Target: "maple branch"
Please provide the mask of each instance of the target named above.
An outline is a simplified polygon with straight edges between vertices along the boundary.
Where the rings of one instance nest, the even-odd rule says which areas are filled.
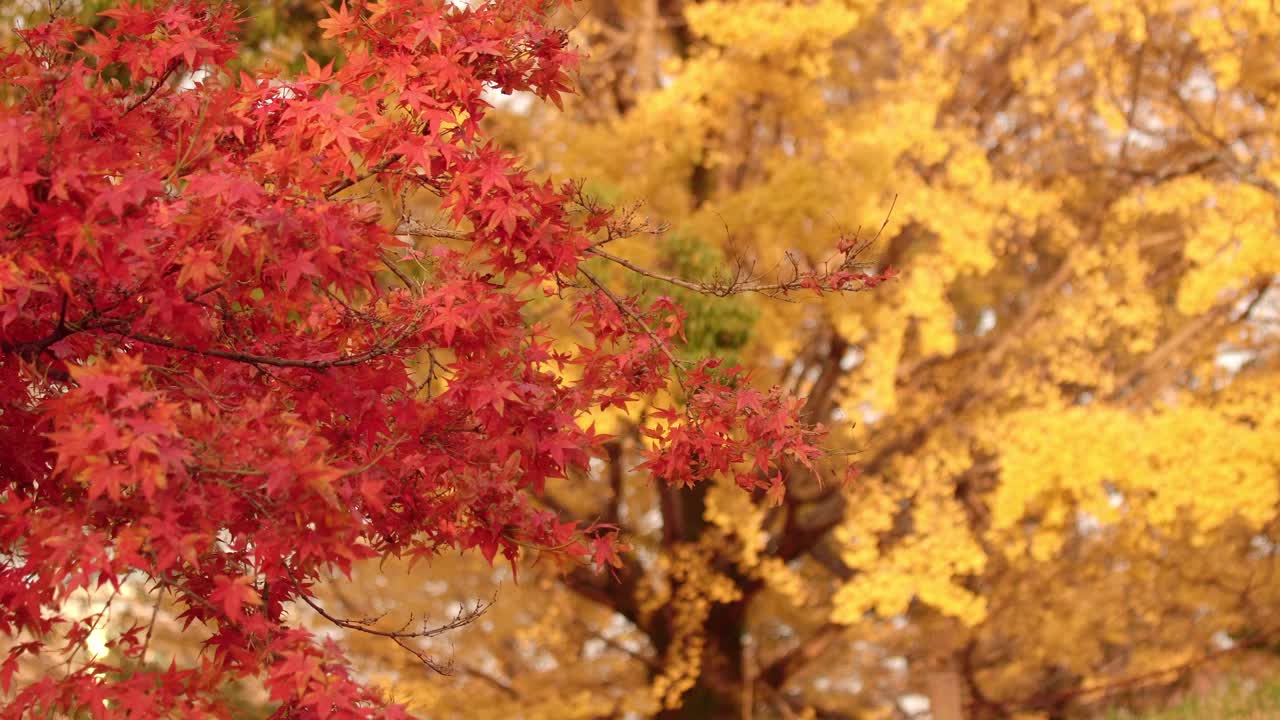
[[[62,300],[56,327],[51,333],[42,339],[24,342],[12,342],[0,339],[0,352],[12,354],[37,366],[46,378],[51,378],[61,383],[70,382],[71,376],[63,369],[56,368],[43,362],[40,357],[56,343],[75,334],[92,330],[101,329],[128,322],[124,319],[109,319],[102,321],[96,321],[100,313],[95,310],[75,322],[66,322],[66,315],[69,299],[65,294]]]
[[[853,271],[859,267],[857,259],[867,247],[879,240],[889,222],[896,207],[896,194],[876,235],[870,241],[860,242],[856,232],[852,238],[842,240],[838,254],[822,263],[822,272],[800,272],[794,258],[789,253],[786,259],[791,263],[793,274],[791,279],[772,282],[762,282],[749,271],[745,280],[741,264],[736,267],[733,278],[726,282],[705,282],[693,281],[647,268],[602,249],[603,245],[636,232],[631,217],[635,210],[630,211],[618,226],[608,225],[606,238],[586,247],[584,251],[616,264],[640,275],[698,293],[721,297],[750,293],[756,293],[774,297],[803,289],[822,289],[823,282],[831,282],[831,290],[855,292],[870,289],[889,276],[874,278],[867,276],[838,277],[836,273]],[[577,202],[589,212],[598,212],[600,207],[579,192]],[[839,265],[832,269],[832,262],[837,256],[840,260]],[[862,283],[860,287],[849,286],[854,279]]]
[[[388,345],[352,355],[346,355],[331,360],[297,359],[215,349],[202,349],[195,346],[179,343],[147,334],[118,332],[124,337],[157,346],[204,356],[212,357],[249,364],[310,369],[323,369],[356,365],[393,352],[410,332],[411,327]]]
[[[266,476],[267,472],[256,469],[251,469],[225,468],[210,466],[196,465],[192,465],[187,468],[191,470],[204,473],[234,475],[247,477],[260,476]]]
[[[437,226],[425,226],[411,219],[403,221],[392,231],[392,235],[458,240],[467,240],[471,235],[465,231]]]
[[[401,220],[391,232],[394,236],[415,237],[454,240],[465,240],[469,238],[469,234],[465,231],[442,227],[434,225],[430,226],[424,225],[411,218]],[[421,285],[415,282],[400,269],[395,259],[387,253],[383,253],[381,260],[386,267],[410,290],[416,292],[420,290]]]
[[[398,265],[395,260],[384,253],[381,258],[381,262],[404,284],[406,288],[416,293],[420,288]]]
[[[163,596],[162,591],[157,587],[156,594],[156,599],[152,607],[150,617],[139,657],[141,663],[145,665],[146,661],[146,657],[152,637]]]
[[[93,615],[93,621],[85,635],[87,639],[97,628],[104,617],[108,615],[115,600],[121,593],[122,583],[117,583],[112,593],[106,601],[102,609],[97,613]],[[65,667],[68,672],[76,656],[81,648],[85,647],[86,643],[82,641],[68,647],[70,651],[65,662]],[[86,587],[85,591],[91,599],[92,596]],[[92,657],[89,662],[92,663]]]
[[[11,353],[28,360],[33,360],[59,341],[76,333],[91,329],[95,327],[87,322],[93,317],[87,316],[77,323],[67,323],[66,317],[69,298],[63,294],[56,326],[49,335],[38,340],[23,342],[11,342],[0,339],[0,352]]]
[[[332,188],[325,192],[324,199],[331,200],[339,193],[357,184],[386,170],[392,165],[402,159],[403,156],[397,154],[389,157],[380,162],[367,172],[353,179],[352,178],[344,179],[335,184]]]
[[[640,275],[702,294],[718,297],[727,297],[740,294],[755,293],[771,296],[812,288],[812,281],[824,279],[822,275],[807,275],[797,271],[792,279],[768,283],[751,280],[744,281],[737,273],[732,281],[710,283],[692,281],[643,267],[621,257],[608,252],[596,246],[585,248],[587,252],[619,265]],[[870,288],[865,283],[862,287],[841,287],[841,291],[856,292]],[[841,264],[841,270],[850,265],[849,259]]]
[[[644,319],[637,314],[610,290],[584,269],[579,268],[579,272],[606,295],[618,309],[638,324],[645,333],[653,340],[668,359],[677,373],[677,381],[683,385],[679,375],[679,370],[683,368],[683,364],[673,353],[668,346],[651,328]]]
[[[442,665],[421,650],[412,646],[410,640],[432,638],[465,626],[479,618],[496,602],[496,595],[488,601],[477,600],[472,609],[462,605],[453,619],[442,625],[432,628],[427,628],[425,618],[421,630],[410,631],[406,630],[414,621],[412,614],[400,630],[379,630],[373,626],[385,616],[357,618],[342,618],[331,614],[309,596],[286,564],[285,571],[296,590],[296,596],[323,618],[338,627],[345,629],[390,639],[435,672],[444,675],[451,674],[451,665]]]
[[[726,293],[717,292],[715,287],[702,283],[691,282],[672,275],[668,275],[649,270],[618,256],[612,254],[597,247],[588,247],[587,252],[620,265],[638,274],[670,284],[697,292],[722,295]]]
[[[227,403],[232,396],[228,394],[220,394],[216,392],[196,376],[190,373],[183,373],[162,365],[149,364],[145,367],[153,372],[162,374],[176,382],[185,382],[199,389],[222,411],[234,412],[238,407]]]
[[[367,462],[361,466],[352,468],[344,471],[340,477],[344,478],[356,476],[364,473],[370,470],[380,462],[394,449],[407,440],[407,437],[402,435],[395,438],[388,442]]]
[[[175,58],[168,65],[163,73],[145,94],[129,105],[121,115],[121,118],[125,117],[136,109],[150,100],[159,90],[181,63]]]
[[[224,616],[224,612],[203,595],[193,590],[186,584],[178,580],[160,576],[152,576],[156,583],[156,587],[163,587],[173,590],[176,602],[184,602],[189,609],[193,611],[198,603],[205,611],[209,613],[208,617],[216,618]]]

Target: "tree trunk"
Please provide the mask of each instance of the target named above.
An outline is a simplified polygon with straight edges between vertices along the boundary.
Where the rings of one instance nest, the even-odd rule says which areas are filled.
[[[713,606],[705,626],[706,639],[699,676],[696,685],[684,694],[680,708],[660,712],[656,717],[662,720],[741,720],[744,716],[744,703],[749,696],[745,684],[743,658],[743,639],[746,602],[739,601],[733,603]]]

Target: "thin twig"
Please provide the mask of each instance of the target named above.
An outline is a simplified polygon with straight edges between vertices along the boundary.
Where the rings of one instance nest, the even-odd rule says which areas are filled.
[[[402,159],[402,155],[392,155],[376,165],[364,174],[353,179],[345,179],[337,183],[330,189],[326,192],[324,196],[326,200],[332,199],[339,193],[359,183],[387,170],[392,165]]]
[[[400,269],[396,261],[384,253],[381,259],[382,263],[404,284],[406,288],[416,293],[419,287],[404,271]]]
[[[678,372],[683,366],[681,362],[672,352],[667,343],[657,336],[644,319],[637,314],[609,289],[584,269],[579,268],[579,272],[606,295],[617,308],[638,324],[645,333],[653,340],[668,359],[677,373],[677,380],[680,381]]]
[[[123,118],[151,99],[165,83],[173,72],[178,68],[179,61],[175,59],[169,63],[163,74],[160,76],[146,93],[128,106],[121,116]]]
[[[140,662],[145,665],[150,642],[152,637],[163,595],[163,591],[157,588],[156,593],[156,599],[153,605],[152,610],[145,635],[140,655]]]
[[[439,663],[424,652],[412,646],[409,640],[433,638],[472,623],[496,603],[496,596],[487,602],[478,600],[470,610],[464,605],[460,607],[454,619],[442,625],[432,628],[426,627],[425,619],[421,630],[409,631],[405,629],[415,621],[412,615],[400,630],[380,630],[373,627],[382,617],[354,618],[342,618],[331,614],[309,596],[286,564],[285,570],[296,591],[296,596],[324,619],[341,628],[390,639],[435,672],[446,675],[451,672],[451,666]]]

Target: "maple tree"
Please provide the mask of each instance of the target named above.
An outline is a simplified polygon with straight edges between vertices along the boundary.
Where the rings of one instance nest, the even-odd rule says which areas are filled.
[[[607,439],[592,427],[592,412],[664,397],[647,432],[643,464],[673,488],[723,479],[778,498],[776,463],[812,464],[819,430],[800,421],[796,399],[752,385],[741,372],[712,359],[692,363],[676,356],[683,312],[672,300],[616,292],[583,263],[635,227],[570,184],[538,179],[489,138],[482,123],[494,95],[524,91],[559,105],[568,89],[569,43],[536,0],[499,0],[467,6],[432,0],[349,2],[330,8],[318,27],[337,50],[334,61],[290,73],[238,60],[239,7],[209,0],[110,4],[88,28],[57,12],[19,27],[0,61],[0,593],[4,715],[83,714],[91,717],[228,716],[227,688],[241,680],[261,681],[277,717],[393,717],[402,713],[351,671],[338,644],[305,628],[300,615],[319,617],[349,634],[367,634],[432,665],[413,645],[458,624],[385,630],[363,614],[335,615],[314,597],[316,580],[369,558],[426,558],[474,548],[490,562],[538,549],[570,566],[622,567],[614,525],[572,521],[536,502],[546,483],[582,473]],[[708,291],[771,293],[860,290],[885,280],[859,267],[860,242],[844,241],[829,261]],[[157,664],[149,651],[159,609],[204,635],[198,655]],[[153,610],[122,626],[110,609],[115,601]],[[548,304],[564,308],[556,332],[533,311]],[[106,600],[84,613],[75,608],[89,594]]]
[[[746,263],[817,252],[824,227],[878,227],[898,196],[880,247],[905,276],[873,297],[833,298],[820,307],[744,300],[690,307],[691,345],[739,358],[809,399],[808,412],[832,426],[831,446],[854,453],[864,475],[847,489],[789,467],[786,500],[775,509],[720,482],[685,493],[662,492],[635,468],[647,417],[641,412],[601,414],[600,426],[619,438],[588,484],[552,485],[549,501],[584,518],[613,517],[636,548],[610,585],[582,572],[508,588],[489,625],[460,635],[452,688],[419,683],[381,648],[361,642],[362,664],[426,714],[537,718],[638,716],[699,717],[897,717],[934,669],[959,674],[974,718],[1087,716],[1097,705],[1171,692],[1224,644],[1274,649],[1280,456],[1277,201],[1277,16],[1265,3],[943,2],[600,0],[574,27],[593,60],[578,68],[581,94],[555,115],[534,106],[495,116],[495,134],[547,171],[591,178],[595,191],[621,202],[641,200],[691,246]],[[643,267],[680,268],[690,251],[645,239],[611,244],[608,251]],[[438,598],[488,597],[493,580],[452,565],[429,577]],[[377,591],[387,605],[421,588],[426,576],[413,573]]]

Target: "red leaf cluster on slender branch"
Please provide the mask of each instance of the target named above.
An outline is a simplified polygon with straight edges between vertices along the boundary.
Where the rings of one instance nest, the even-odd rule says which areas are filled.
[[[558,104],[573,60],[564,33],[545,24],[542,0],[494,0],[462,8],[442,0],[385,0],[341,4],[319,26],[341,48],[343,60],[290,77],[265,69],[230,73],[239,25],[234,3],[163,0],[114,6],[92,33],[60,17],[21,32],[21,47],[0,56],[0,619],[9,654],[0,669],[9,714],[87,712],[91,717],[228,716],[221,689],[229,680],[260,678],[285,718],[398,715],[352,676],[336,644],[319,641],[289,616],[308,606],[348,631],[370,624],[331,616],[309,595],[315,579],[365,558],[478,549],[491,560],[532,546],[606,566],[617,564],[615,531],[577,528],[532,501],[547,481],[585,468],[603,439],[579,422],[596,408],[628,405],[668,385],[682,313],[671,304],[619,297],[579,269],[607,228],[607,211],[581,212],[574,187],[537,181],[482,133],[486,91],[526,91]],[[784,457],[812,460],[814,431],[795,422],[796,404],[710,364],[686,373],[687,403],[665,412],[646,466],[669,483],[690,484],[749,465],[759,474]],[[117,632],[110,661],[58,650],[57,637],[82,647],[101,619],[67,615],[67,601],[79,591],[132,583],[177,601],[181,620],[210,630],[202,661],[191,667],[146,665],[150,629]],[[433,192],[454,225],[453,243],[409,251],[359,189],[372,183],[388,190]],[[577,330],[589,340],[567,353],[523,313],[531,292],[570,300]],[[62,669],[11,687],[20,657],[71,653]],[[834,274],[829,290],[875,278]],[[412,631],[382,633],[409,648]],[[796,284],[821,289],[817,275]]]

